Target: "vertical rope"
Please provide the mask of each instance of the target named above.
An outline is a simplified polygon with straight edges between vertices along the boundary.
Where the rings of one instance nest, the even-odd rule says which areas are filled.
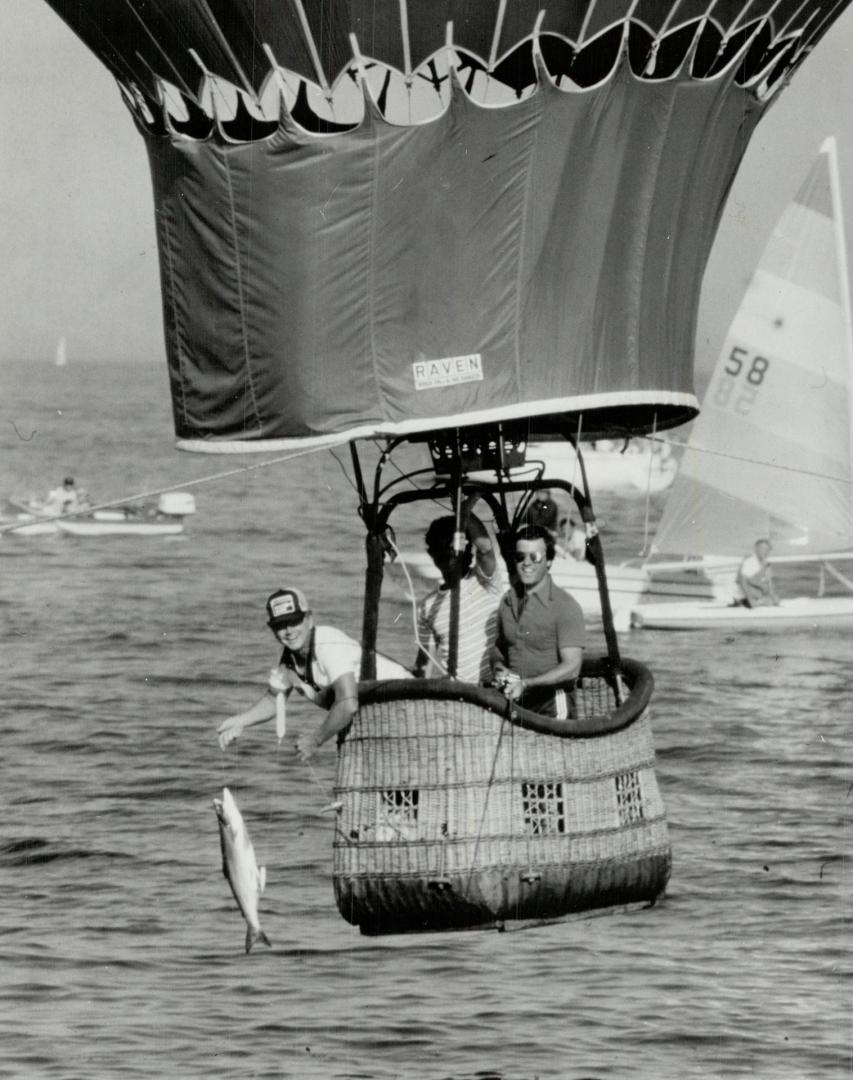
[[[644,558],[648,556],[650,529],[650,508],[651,486],[651,477],[654,458],[654,451],[656,444],[656,431],[657,413],[653,413],[653,426],[651,440],[649,447],[649,459],[647,477],[647,486],[645,504],[643,547],[640,554]]]
[[[489,798],[494,782],[498,759],[506,725],[511,707],[511,703],[507,700],[506,711],[502,717],[489,778],[487,785],[483,808],[475,837],[475,842],[463,893],[463,898],[468,900],[470,885],[472,880],[488,806]]]

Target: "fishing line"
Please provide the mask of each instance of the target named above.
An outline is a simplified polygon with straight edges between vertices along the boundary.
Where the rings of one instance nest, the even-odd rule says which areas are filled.
[[[475,838],[474,850],[471,856],[468,873],[463,893],[463,897],[467,899],[469,892],[481,840],[490,797],[495,780],[500,750],[512,703],[507,700],[506,709],[501,718],[501,724],[496,742],[490,773],[486,787],[482,811]]]

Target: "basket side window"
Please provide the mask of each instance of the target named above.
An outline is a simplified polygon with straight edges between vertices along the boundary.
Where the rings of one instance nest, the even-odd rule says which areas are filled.
[[[419,798],[419,790],[415,788],[394,788],[377,791],[376,838],[380,840],[411,840],[417,837]]]
[[[616,799],[620,822],[624,824],[643,820],[645,816],[643,805],[642,789],[639,776],[636,771],[631,771],[615,776]]]
[[[566,831],[565,808],[562,782],[525,782],[521,785],[525,827],[526,831],[534,835],[562,834]]]

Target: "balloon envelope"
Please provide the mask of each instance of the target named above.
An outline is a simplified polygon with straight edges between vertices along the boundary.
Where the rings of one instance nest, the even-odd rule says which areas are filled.
[[[183,445],[196,449],[266,449],[293,438],[329,442],[523,417],[542,432],[558,417],[580,422],[587,437],[673,426],[695,414],[692,373],[696,313],[704,266],[731,181],[761,113],[832,20],[818,2],[699,5],[695,0],[556,4],[418,0],[328,4],[312,0],[109,0],[92,9],[71,0],[48,0],[114,73],[147,146],[153,179],[166,337],[176,430]]]

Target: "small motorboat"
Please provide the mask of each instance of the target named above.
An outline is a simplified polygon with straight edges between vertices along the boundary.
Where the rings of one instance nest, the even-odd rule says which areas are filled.
[[[195,513],[195,498],[190,492],[169,492],[161,495],[156,506],[148,507],[143,504],[131,504],[97,510],[77,516],[60,519],[56,523],[60,531],[74,536],[91,537],[124,535],[129,536],[164,536],[181,534],[184,529],[184,518]]]
[[[23,504],[7,502],[6,510],[0,519],[0,530],[12,536],[35,537],[62,533],[75,536],[92,537],[125,535],[132,536],[164,536],[181,534],[184,529],[184,519],[196,512],[194,495],[187,492],[169,492],[161,494],[156,505],[128,504],[96,509],[83,509],[73,514],[60,517],[47,513],[34,502]]]

